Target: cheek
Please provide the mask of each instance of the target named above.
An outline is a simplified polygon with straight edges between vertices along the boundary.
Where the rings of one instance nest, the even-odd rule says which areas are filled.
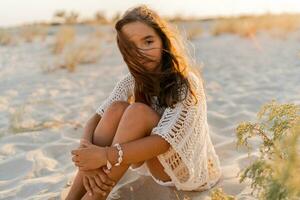
[[[151,57],[152,57],[158,60],[158,62],[161,58],[161,50],[159,49],[153,49],[153,51],[152,49],[150,53],[149,51]]]
[[[146,63],[145,64],[146,66],[150,68],[153,68],[157,66],[157,65],[161,60],[161,50],[159,49],[154,49],[146,53],[152,58],[150,59],[154,59],[155,61],[156,62]]]

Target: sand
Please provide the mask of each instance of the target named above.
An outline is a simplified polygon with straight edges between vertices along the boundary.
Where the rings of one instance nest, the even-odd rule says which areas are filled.
[[[70,151],[78,146],[84,124],[110,92],[116,83],[128,70],[114,42],[106,40],[101,43],[102,54],[99,63],[80,65],[73,74],[62,69],[50,71],[57,61],[57,57],[52,55],[49,47],[54,39],[53,34],[49,34],[44,42],[38,40],[32,43],[21,42],[17,45],[7,46],[0,46],[0,182],[0,199],[60,199],[64,197],[74,176],[76,169],[71,160]],[[208,109],[208,122],[211,130],[210,134],[217,153],[220,158],[222,169],[222,176],[220,181],[214,188],[221,187],[227,193],[235,196],[239,199],[254,199],[249,192],[249,182],[239,183],[237,174],[258,155],[254,154],[249,158],[245,149],[236,150],[235,145],[236,141],[234,129],[238,123],[244,120],[254,120],[261,105],[273,99],[282,102],[289,102],[300,103],[300,90],[299,81],[300,67],[299,46],[300,32],[290,33],[285,39],[272,37],[264,33],[259,33],[256,39],[260,48],[251,40],[232,35],[225,35],[214,37],[206,33],[192,41],[195,49],[196,61],[203,63],[203,75],[206,85]],[[141,176],[129,169],[113,191],[115,199],[138,200],[208,199],[211,191],[199,192],[185,192],[158,185],[149,176]],[[78,27],[82,37],[90,30],[86,27]]]

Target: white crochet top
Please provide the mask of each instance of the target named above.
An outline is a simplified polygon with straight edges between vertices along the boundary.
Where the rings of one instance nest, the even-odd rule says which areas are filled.
[[[188,93],[187,98],[183,101],[176,104],[174,108],[168,107],[164,109],[158,107],[153,104],[152,108],[162,115],[158,125],[152,129],[151,135],[159,135],[170,144],[170,148],[164,153],[157,156],[165,171],[168,174],[178,190],[195,191],[201,191],[209,189],[217,183],[221,175],[221,171],[219,159],[216,153],[209,134],[209,127],[207,121],[207,109],[206,98],[202,82],[193,72],[189,72],[188,78],[193,85],[197,88],[196,93],[198,100],[198,104],[195,104],[192,100],[192,95],[189,90]],[[134,78],[129,72],[119,81],[117,83],[111,93],[98,108],[95,112],[102,116],[105,110],[109,107],[112,102],[120,100],[127,101],[130,96],[134,95]]]

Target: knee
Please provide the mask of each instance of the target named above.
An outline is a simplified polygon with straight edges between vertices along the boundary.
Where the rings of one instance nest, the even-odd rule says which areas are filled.
[[[158,123],[160,116],[154,109],[147,105],[143,103],[137,102],[130,104],[126,110],[127,114],[128,112],[137,117],[142,117],[144,119],[148,119],[153,122]]]
[[[136,114],[141,114],[145,115],[147,112],[147,114],[149,113],[154,115],[156,114],[154,110],[150,107],[147,105],[143,103],[138,102],[134,102],[136,103],[133,103],[130,105],[129,106],[127,109]]]
[[[124,112],[126,108],[130,105],[128,102],[124,101],[116,101],[114,102],[108,107],[106,112],[114,112],[112,113],[120,112]]]

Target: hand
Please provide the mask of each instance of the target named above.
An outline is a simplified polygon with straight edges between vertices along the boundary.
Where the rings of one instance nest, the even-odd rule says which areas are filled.
[[[115,182],[111,179],[104,173],[102,168],[98,168],[100,169],[85,171],[81,171],[83,175],[83,184],[88,193],[88,194],[92,195],[94,193],[98,193],[104,196],[110,192],[115,184]]]
[[[106,155],[105,148],[93,144],[87,140],[83,139],[81,141],[81,146],[83,146],[71,151],[72,156],[73,154],[72,160],[77,167],[81,170],[90,170],[99,168],[105,165],[107,160]]]
[[[80,141],[79,148],[84,148],[85,146],[85,141],[87,141],[91,143],[93,142],[84,138],[81,138]]]

